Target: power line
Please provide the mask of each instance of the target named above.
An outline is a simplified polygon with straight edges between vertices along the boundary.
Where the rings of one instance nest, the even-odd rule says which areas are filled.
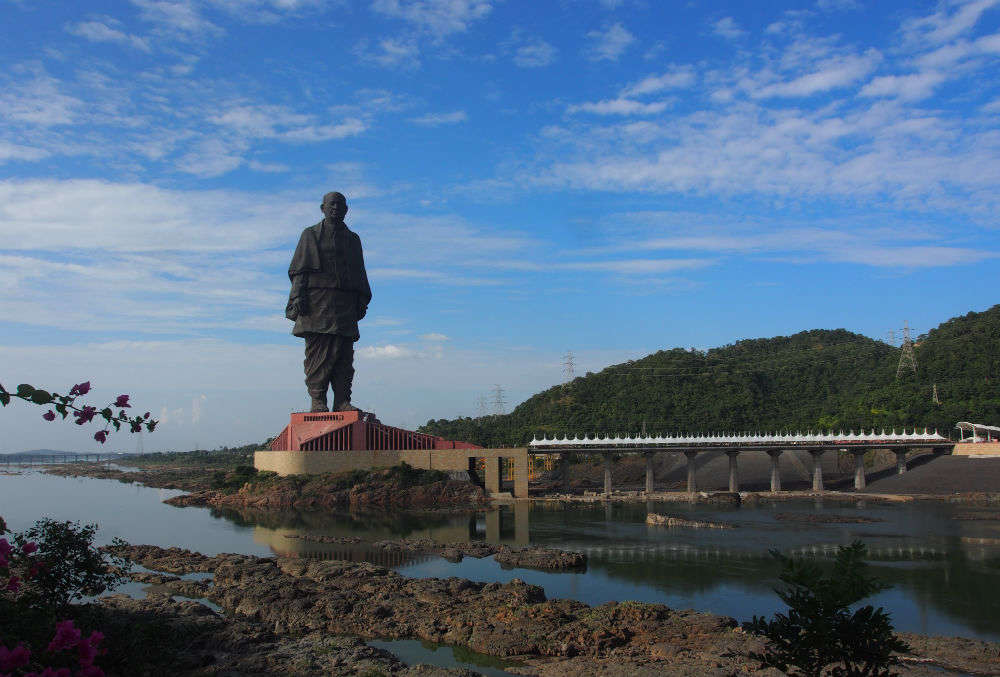
[[[486,416],[487,412],[487,399],[485,394],[480,393],[477,397],[475,401],[475,408],[477,415],[477,417],[481,418]]]

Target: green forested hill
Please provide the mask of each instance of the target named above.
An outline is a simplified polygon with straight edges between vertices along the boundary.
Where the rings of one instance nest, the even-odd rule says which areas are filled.
[[[916,345],[917,374],[908,373],[896,381],[900,349],[845,330],[812,330],[785,337],[746,340],[704,352],[675,348],[592,373],[534,395],[508,415],[428,421],[421,431],[489,446],[524,444],[535,434],[574,433],[675,432],[769,431],[929,425],[946,435],[959,419],[1000,424],[1000,308],[999,304],[986,311],[953,318],[919,338]],[[935,383],[941,404],[932,402]]]

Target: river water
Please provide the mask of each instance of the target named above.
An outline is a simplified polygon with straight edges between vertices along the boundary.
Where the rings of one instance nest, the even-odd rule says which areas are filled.
[[[161,502],[182,492],[87,478],[65,478],[28,471],[15,475],[0,475],[0,513],[12,530],[23,530],[43,516],[98,524],[101,544],[119,536],[131,542],[184,547],[205,553],[234,552],[265,556],[276,554],[375,561],[409,576],[457,576],[486,581],[520,579],[543,586],[549,598],[566,597],[597,604],[611,600],[637,600],[726,614],[741,621],[783,609],[773,590],[779,568],[768,551],[821,557],[858,538],[867,544],[874,573],[894,586],[872,600],[890,611],[898,630],[1000,641],[1000,510],[930,502],[893,505],[834,501],[783,501],[731,508],[683,504],[605,504],[565,505],[524,502],[488,513],[425,516],[294,513],[277,515],[227,514],[202,508],[177,508]],[[504,570],[491,558],[451,563],[437,557],[403,557],[370,550],[362,544],[348,546],[307,541],[298,536],[358,536],[366,540],[423,536],[442,541],[485,540],[523,545],[534,544],[586,552],[590,560],[585,572],[551,573],[522,569]],[[723,530],[655,527],[644,524],[647,511],[732,524],[735,528]],[[874,519],[869,523],[809,523],[810,516]]]

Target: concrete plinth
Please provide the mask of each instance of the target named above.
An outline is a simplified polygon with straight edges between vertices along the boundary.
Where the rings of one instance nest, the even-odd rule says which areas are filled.
[[[812,459],[812,487],[813,491],[824,491],[824,482],[822,466],[822,450],[810,450],[810,454]]]
[[[739,490],[738,460],[739,451],[729,451],[727,454],[729,458],[729,492],[738,492]]]
[[[770,485],[770,492],[781,492],[781,482],[779,466],[779,459],[783,451],[779,450],[769,451],[768,452],[771,462]]]
[[[611,457],[612,456],[608,453],[603,454],[604,476],[604,495],[609,497],[612,492],[612,477],[611,470],[612,466]]]
[[[696,451],[685,451],[687,475],[687,493],[694,493],[697,491],[696,480],[695,458],[698,452]]]
[[[895,451],[896,459],[897,474],[903,474],[907,471],[906,456],[906,449],[901,451]]]
[[[649,494],[653,493],[654,487],[654,477],[653,454],[648,452],[645,456],[645,493]]]
[[[866,479],[864,463],[864,451],[859,452],[854,452],[855,469],[854,484],[854,488],[857,490],[863,490],[866,486]]]

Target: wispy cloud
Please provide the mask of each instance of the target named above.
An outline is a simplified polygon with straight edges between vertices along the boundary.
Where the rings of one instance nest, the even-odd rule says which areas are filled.
[[[483,19],[489,15],[493,7],[492,0],[374,0],[371,7],[377,12],[406,21],[438,38],[442,38],[454,33],[464,32],[475,22]]]
[[[597,61],[604,60],[617,61],[636,40],[635,36],[629,31],[619,21],[601,30],[595,30],[587,33],[590,43],[585,52],[587,58]]]
[[[733,17],[728,16],[717,20],[711,24],[713,33],[729,40],[735,40],[741,38],[747,34],[745,30],[741,28]]]
[[[423,126],[434,127],[459,123],[467,120],[468,116],[464,110],[442,113],[430,113],[411,119],[413,123]]]
[[[625,98],[657,93],[667,90],[687,88],[694,84],[696,80],[696,73],[693,67],[689,65],[676,65],[664,73],[657,75],[650,75],[637,82],[625,87],[621,92],[621,96]]]
[[[555,61],[558,51],[552,44],[540,39],[536,39],[516,47],[513,56],[513,62],[518,66],[525,68],[536,68],[548,66]]]
[[[571,105],[566,109],[570,113],[582,112],[603,115],[650,115],[660,113],[668,107],[668,103],[663,101],[646,103],[623,98]]]
[[[70,33],[94,42],[105,42],[121,44],[145,52],[151,52],[151,47],[148,39],[122,31],[119,27],[120,23],[109,17],[98,20],[93,20],[67,25],[66,30]]]

